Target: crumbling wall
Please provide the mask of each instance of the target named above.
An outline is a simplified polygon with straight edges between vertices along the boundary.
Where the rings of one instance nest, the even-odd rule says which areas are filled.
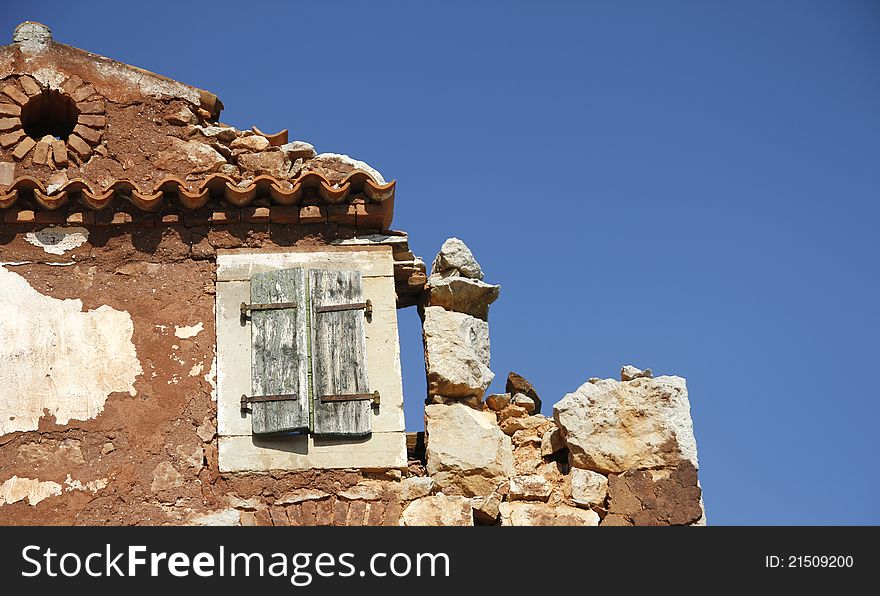
[[[115,382],[95,385],[87,401],[93,409],[65,410],[52,401],[30,423],[6,427],[0,437],[0,524],[17,524],[474,525],[692,524],[702,516],[685,381],[626,368],[623,381],[594,379],[556,403],[552,419],[539,414],[539,393],[523,378],[511,373],[505,394],[482,397],[485,372],[473,377],[478,390],[455,398],[433,395],[426,409],[426,447],[413,440],[408,468],[387,470],[311,470],[221,474],[217,463],[214,307],[216,248],[255,248],[354,243],[355,230],[329,225],[298,228],[265,224],[221,226],[95,226],[70,229],[77,241],[39,225],[1,227],[3,310],[33,322],[85,349],[74,358],[72,348],[16,363],[11,342],[0,348],[4,379],[23,374],[16,366],[56,375],[108,376]],[[5,381],[0,388],[9,418],[32,397],[8,390]],[[98,316],[111,313],[115,319],[98,319],[95,325],[70,327],[66,320]],[[56,386],[57,400],[79,399]],[[9,333],[8,316],[0,329]]]

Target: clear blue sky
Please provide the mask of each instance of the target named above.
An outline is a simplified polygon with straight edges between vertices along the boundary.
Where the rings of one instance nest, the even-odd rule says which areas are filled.
[[[164,2],[135,3],[44,2],[2,7],[2,29],[9,40],[16,23],[29,19],[47,23],[58,40],[216,92],[226,104],[223,122],[270,131],[286,128],[322,151],[344,152],[366,161],[398,182],[395,227],[409,232],[414,251],[430,262],[445,237],[456,235],[470,244],[491,281],[502,285],[501,297],[490,312],[494,390],[502,392],[507,371],[516,370],[534,382],[550,414],[553,403],[593,376],[614,377],[625,362],[687,377],[709,521],[716,524],[880,524],[878,347],[880,179],[880,3],[873,1],[695,1],[686,2],[372,3]],[[400,312],[408,427],[419,428],[425,386],[418,318],[413,309]]]

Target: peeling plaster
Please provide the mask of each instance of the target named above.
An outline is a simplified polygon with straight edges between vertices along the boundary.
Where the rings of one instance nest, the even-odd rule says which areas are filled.
[[[204,327],[202,321],[193,326],[175,326],[175,336],[182,339],[188,339],[196,336],[203,331]]]
[[[132,341],[133,322],[129,313],[104,305],[94,310],[83,312],[81,299],[63,300],[43,295],[29,285],[23,277],[0,266],[0,399],[0,435],[18,431],[37,430],[39,419],[46,414],[54,415],[58,424],[67,424],[71,419],[84,420],[96,417],[102,410],[109,395],[116,392],[125,392],[135,396],[134,380],[143,372]]]
[[[80,227],[53,227],[27,233],[25,239],[28,243],[41,248],[48,254],[61,255],[78,247],[87,242],[89,234],[87,229]]]
[[[43,481],[24,477],[12,476],[0,485],[0,505],[11,504],[27,499],[29,504],[33,506],[46,499],[53,496],[60,496],[64,492],[70,492],[76,490],[96,493],[107,486],[108,480],[104,478],[83,483],[79,480],[75,480],[68,474],[64,483],[64,487],[59,483],[51,481]]]
[[[58,496],[62,494],[62,486],[55,482],[26,478],[21,478],[13,476],[0,485],[0,505],[15,503],[27,498],[30,505],[34,506],[43,500],[52,496]]]

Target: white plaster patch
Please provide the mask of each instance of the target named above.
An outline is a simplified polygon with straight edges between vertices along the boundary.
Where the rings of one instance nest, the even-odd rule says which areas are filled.
[[[58,496],[62,494],[62,486],[55,482],[26,478],[21,478],[13,476],[0,485],[0,505],[15,503],[27,498],[30,505],[34,506],[46,498],[53,496]]]
[[[83,312],[81,299],[62,300],[43,295],[30,286],[24,277],[0,267],[0,397],[0,435],[18,431],[38,430],[38,420],[45,414],[54,415],[58,424],[67,424],[71,419],[84,420],[96,417],[102,410],[109,395],[116,392],[125,392],[135,396],[134,381],[143,372],[132,340],[133,324],[130,314],[104,305],[94,310]]]
[[[75,490],[86,491],[96,493],[106,487],[109,481],[106,478],[89,481],[84,484],[79,479],[75,480],[68,474],[65,481],[65,491],[69,492]]]
[[[87,229],[79,227],[51,227],[26,234],[25,240],[31,244],[41,248],[48,254],[61,255],[82,245],[87,241],[89,233]]]
[[[198,363],[192,367],[189,373],[189,376],[194,377],[198,376],[202,371],[204,368],[204,364],[202,363]]]
[[[33,78],[39,82],[44,86],[54,90],[61,90],[62,84],[66,81],[67,77],[63,74],[53,68],[47,67],[39,69],[32,73]]]
[[[215,403],[217,400],[217,386],[216,382],[217,378],[217,355],[215,349],[211,367],[207,374],[204,377],[205,381],[211,386],[211,398]]]
[[[182,339],[186,339],[191,338],[196,336],[203,331],[203,324],[204,323],[200,322],[193,326],[175,326],[175,336]]]

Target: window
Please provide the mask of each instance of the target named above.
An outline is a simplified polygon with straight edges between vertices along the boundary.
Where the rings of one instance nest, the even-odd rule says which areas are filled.
[[[223,251],[218,256],[217,281],[217,354],[219,461],[221,471],[253,471],[275,469],[339,468],[403,468],[406,464],[403,406],[392,255],[389,247],[326,247],[319,250],[292,250],[283,252]]]

